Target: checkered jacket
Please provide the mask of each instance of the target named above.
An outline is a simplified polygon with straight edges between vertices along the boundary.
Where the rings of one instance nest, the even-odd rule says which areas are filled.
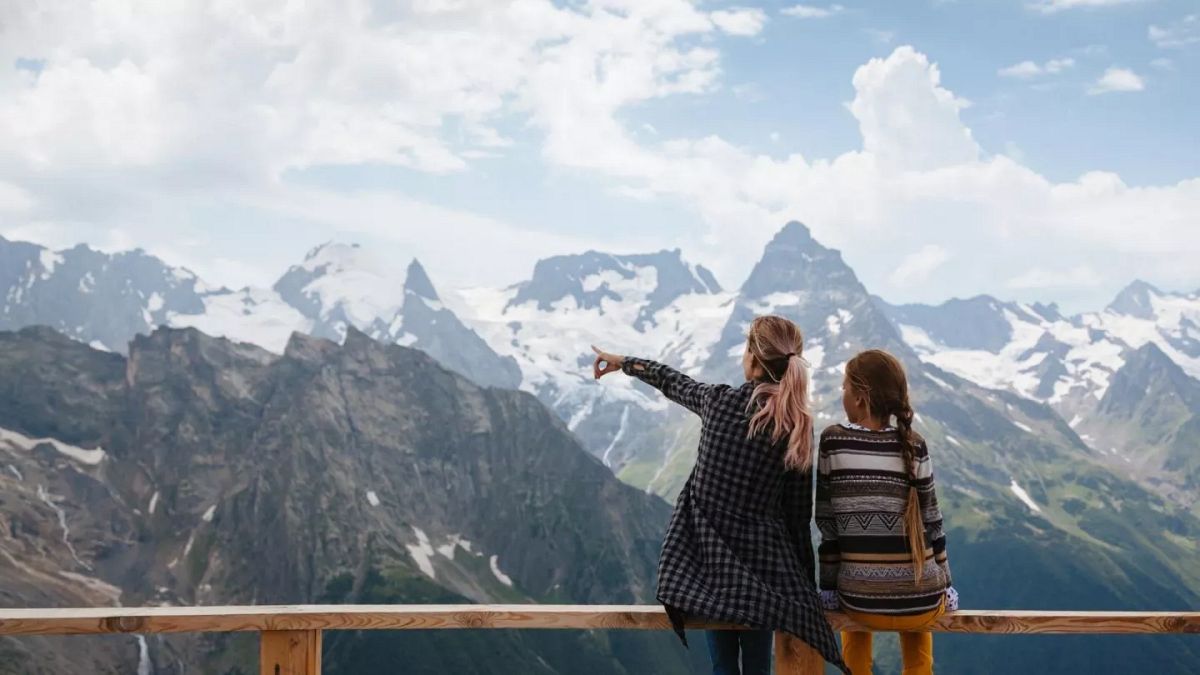
[[[701,383],[661,363],[626,356],[622,371],[661,391],[668,398],[700,416],[702,428],[696,463],[680,494],[668,528],[659,563],[657,599],[665,606],[678,634],[683,638],[682,621],[688,616],[792,633],[817,649],[826,660],[845,670],[833,632],[821,609],[814,582],[815,566],[810,534],[813,503],[813,469],[800,472],[784,469],[785,445],[760,436],[748,438],[748,408],[755,383],[747,382],[738,387]]]

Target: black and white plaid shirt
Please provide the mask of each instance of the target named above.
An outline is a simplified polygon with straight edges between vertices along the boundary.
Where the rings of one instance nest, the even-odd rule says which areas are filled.
[[[657,599],[665,605],[681,638],[684,616],[736,623],[758,629],[782,630],[799,637],[819,651],[827,661],[845,669],[834,634],[821,609],[814,584],[815,568],[810,533],[813,503],[813,469],[800,472],[784,469],[785,443],[773,444],[763,436],[748,438],[748,407],[755,383],[747,382],[739,387],[701,383],[661,363],[626,356],[622,370],[659,390],[668,398],[700,416],[702,425],[697,461],[680,494],[665,539],[659,563]]]

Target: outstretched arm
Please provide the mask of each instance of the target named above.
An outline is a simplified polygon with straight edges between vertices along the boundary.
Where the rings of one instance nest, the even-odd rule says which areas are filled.
[[[651,360],[612,354],[593,347],[597,355],[594,364],[594,375],[597,379],[617,370],[639,379],[662,392],[667,398],[682,405],[697,414],[701,415],[717,386],[699,382],[684,374],[664,364]]]

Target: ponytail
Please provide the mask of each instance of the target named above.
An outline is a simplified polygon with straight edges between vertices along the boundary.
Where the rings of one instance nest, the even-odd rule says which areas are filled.
[[[914,584],[919,584],[923,574],[925,558],[925,530],[918,491],[915,485],[917,468],[915,436],[912,428],[913,412],[907,400],[904,400],[896,414],[898,432],[903,458],[909,481],[909,490],[904,516],[905,528],[909,547],[911,552],[914,577]]]
[[[748,423],[748,438],[769,429],[769,439],[774,444],[787,437],[787,449],[783,459],[787,469],[806,469],[812,465],[812,440],[813,424],[809,395],[809,376],[806,362],[799,353],[802,348],[802,336],[798,328],[791,322],[780,317],[756,317],[751,329],[750,346],[770,380],[758,383],[754,388],[750,401],[750,409],[754,411]],[[765,343],[771,351],[764,354],[761,343]]]

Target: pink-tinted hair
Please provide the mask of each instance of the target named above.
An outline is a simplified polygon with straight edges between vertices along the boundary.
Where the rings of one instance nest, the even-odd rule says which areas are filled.
[[[803,336],[799,328],[791,321],[775,315],[757,316],[751,324],[748,336],[748,348],[753,358],[766,373],[766,379],[754,388],[750,403],[753,413],[749,422],[749,433],[751,437],[769,429],[769,439],[774,443],[787,436],[786,468],[805,469],[812,465],[812,440],[813,426],[809,395],[809,376],[806,362],[802,359]]]

